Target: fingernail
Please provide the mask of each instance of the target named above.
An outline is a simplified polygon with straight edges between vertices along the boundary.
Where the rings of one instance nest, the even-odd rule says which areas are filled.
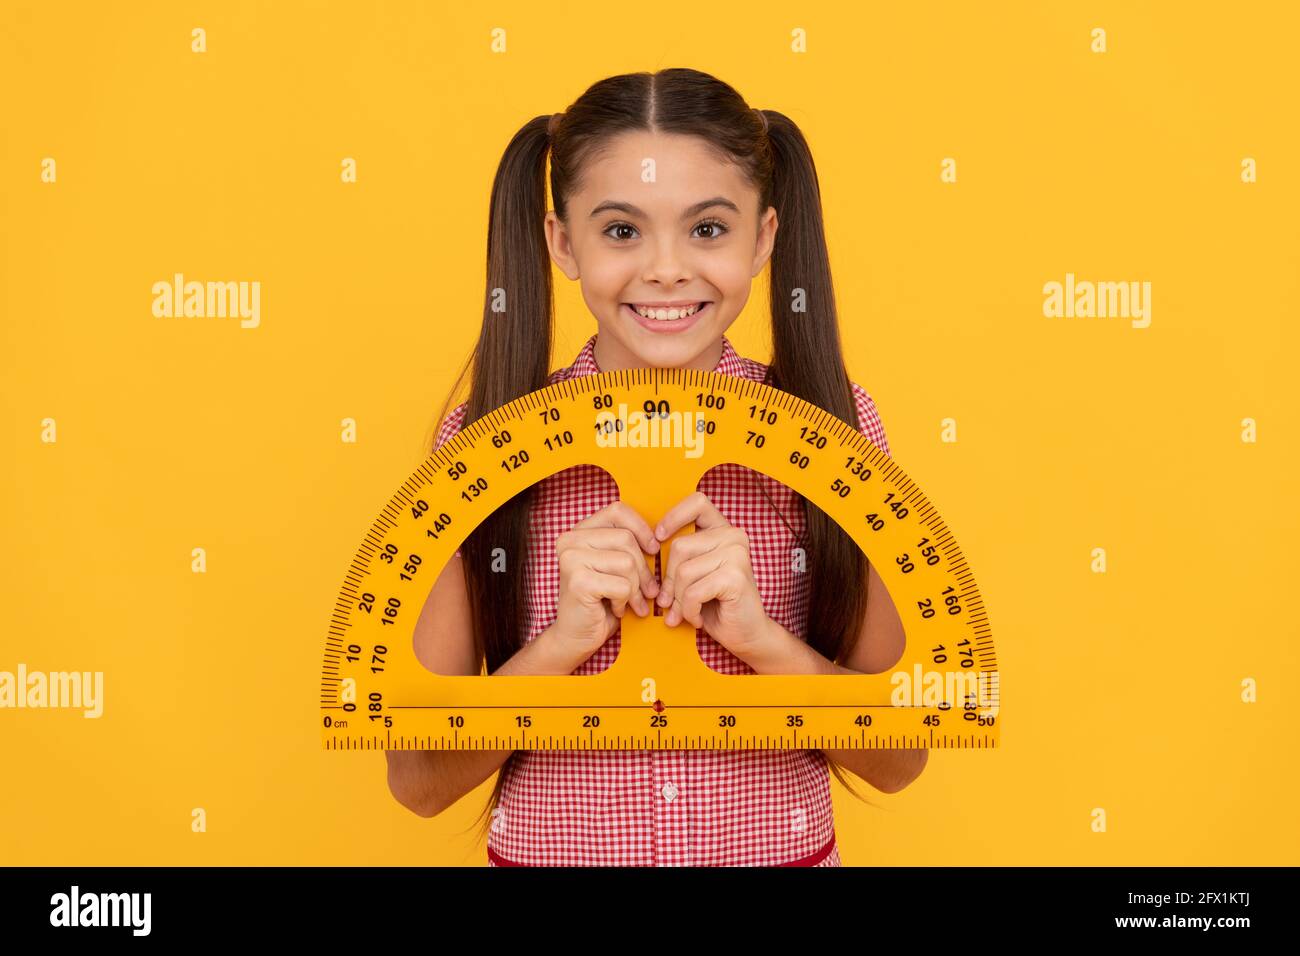
[[[656,598],[657,603],[662,607],[666,607],[670,602],[668,598],[668,592],[661,590],[658,594]]]
[[[656,527],[655,532],[656,538],[662,540],[665,536],[665,527],[661,524]]]

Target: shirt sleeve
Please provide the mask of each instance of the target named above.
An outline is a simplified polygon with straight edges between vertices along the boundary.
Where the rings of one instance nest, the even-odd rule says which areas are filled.
[[[468,402],[463,402],[455,407],[442,422],[438,429],[435,440],[433,452],[437,452],[439,448],[459,432],[463,424]],[[454,557],[463,557],[459,547],[454,553]]]
[[[873,399],[866,390],[855,382],[851,382],[859,423],[859,431],[886,454],[892,457],[885,431]]]

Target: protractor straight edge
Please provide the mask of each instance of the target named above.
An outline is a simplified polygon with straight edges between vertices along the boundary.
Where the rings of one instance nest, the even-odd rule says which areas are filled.
[[[787,392],[743,378],[694,370],[639,369],[579,377],[529,393],[464,427],[407,478],[380,513],[355,554],[331,614],[321,675],[320,725],[325,749],[629,749],[990,748],[998,746],[1000,696],[997,658],[987,617],[973,573],[938,512],[899,466],[856,428]],[[620,498],[653,524],[668,508],[695,490],[703,473],[722,463],[737,463],[781,482],[827,513],[859,545],[884,581],[903,621],[907,643],[900,661],[883,673],[855,675],[726,675],[709,668],[696,651],[696,628],[685,621],[670,629],[660,615],[622,617],[619,656],[604,672],[580,676],[457,676],[432,674],[415,656],[414,628],[439,573],[472,530],[520,491],[569,467],[594,463],[618,483]],[[664,562],[675,540],[692,530],[689,525],[660,548]]]

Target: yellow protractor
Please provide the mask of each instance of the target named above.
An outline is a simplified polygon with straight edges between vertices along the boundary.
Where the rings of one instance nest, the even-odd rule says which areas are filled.
[[[582,376],[528,394],[465,426],[402,483],[360,544],[339,593],[326,640],[321,685],[321,734],[326,749],[666,749],[940,747],[996,747],[998,738],[999,672],[989,622],[972,571],[935,508],[895,462],[854,427],[789,393],[742,378],[693,370],[641,369]],[[823,510],[856,542],[881,575],[902,618],[907,644],[901,660],[887,672],[867,675],[727,675],[713,670],[698,656],[695,626],[684,620],[670,629],[661,615],[623,615],[619,656],[604,672],[582,676],[459,676],[433,674],[414,655],[414,628],[436,579],[468,534],[496,509],[530,486],[573,465],[598,464],[617,481],[620,497],[641,515],[657,516],[695,490],[703,473],[723,462],[740,464],[778,480]]]

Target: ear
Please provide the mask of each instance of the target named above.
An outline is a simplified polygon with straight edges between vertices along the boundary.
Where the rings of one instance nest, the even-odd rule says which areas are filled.
[[[760,273],[769,260],[774,248],[775,236],[779,224],[777,218],[775,207],[769,206],[760,218],[758,228],[755,255],[751,275],[756,276]]]
[[[571,280],[576,280],[580,275],[576,259],[573,254],[571,241],[566,227],[553,210],[548,210],[544,224],[549,253],[552,259],[564,274]]]

